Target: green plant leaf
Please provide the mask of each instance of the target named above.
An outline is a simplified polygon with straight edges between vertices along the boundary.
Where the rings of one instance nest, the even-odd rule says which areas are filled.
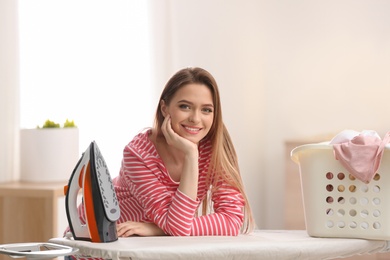
[[[63,126],[65,128],[77,127],[74,122],[74,120],[70,121],[67,119],[66,120],[66,121]]]

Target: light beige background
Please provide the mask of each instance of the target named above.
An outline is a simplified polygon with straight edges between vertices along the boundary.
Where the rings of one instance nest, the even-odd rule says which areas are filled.
[[[220,86],[225,120],[237,148],[244,180],[259,228],[278,229],[283,227],[285,178],[284,145],[285,140],[337,133],[345,129],[375,129],[382,135],[390,128],[388,120],[390,88],[390,1],[334,0],[329,1],[309,0],[290,1],[286,0],[269,1],[261,0],[202,0],[196,1],[163,0],[149,2],[153,15],[150,20],[154,40],[153,51],[156,92],[157,96],[168,77],[182,66],[200,66],[209,70],[216,78]],[[14,35],[9,35],[7,30],[0,30],[1,38],[11,37],[8,46],[2,40],[0,44],[1,55],[8,54],[15,55]],[[17,96],[17,90],[7,94],[1,87],[1,101]],[[2,143],[2,163],[7,154],[16,152]],[[11,75],[18,73],[11,70],[8,74],[0,73],[0,84]],[[12,68],[13,64],[0,59],[0,67]],[[10,14],[1,5],[8,1],[0,1],[1,14]],[[0,121],[7,116],[7,112],[2,111]],[[2,134],[1,141],[10,140]],[[14,129],[14,125],[7,125],[7,129]],[[18,85],[12,79],[10,84]]]

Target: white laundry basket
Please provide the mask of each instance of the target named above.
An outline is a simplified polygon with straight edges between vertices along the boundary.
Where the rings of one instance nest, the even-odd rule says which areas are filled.
[[[384,151],[380,167],[373,180],[366,184],[355,178],[334,158],[333,147],[327,143],[321,143],[317,144],[308,144],[297,147],[291,151],[291,159],[299,165],[302,189],[306,226],[307,231],[310,236],[319,237],[332,237],[390,240],[390,150],[387,146]]]

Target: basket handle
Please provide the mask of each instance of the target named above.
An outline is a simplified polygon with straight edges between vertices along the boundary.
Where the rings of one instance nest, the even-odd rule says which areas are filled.
[[[381,143],[381,145],[380,145],[376,155],[378,156],[380,152],[381,153],[383,151],[386,144],[389,143],[390,139],[390,131],[386,133]]]

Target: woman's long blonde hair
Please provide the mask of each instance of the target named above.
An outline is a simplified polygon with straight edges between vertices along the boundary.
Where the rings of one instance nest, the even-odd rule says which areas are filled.
[[[250,233],[254,228],[255,224],[249,202],[246,195],[240,173],[238,162],[237,155],[230,136],[223,122],[220,98],[218,87],[214,77],[204,69],[195,67],[182,69],[172,76],[165,86],[162,93],[159,101],[163,100],[168,105],[176,92],[182,87],[192,83],[206,85],[210,90],[213,97],[214,112],[213,117],[213,124],[209,132],[203,140],[210,140],[212,148],[212,154],[210,164],[209,173],[213,173],[213,177],[207,176],[212,179],[209,184],[212,186],[219,180],[223,180],[227,182],[232,186],[238,189],[244,198],[245,202],[244,213],[245,219],[242,228],[242,233]],[[162,135],[161,128],[164,118],[159,104],[156,111],[155,122],[155,128],[158,132],[158,135]],[[203,201],[203,215],[210,204],[209,198]]]

